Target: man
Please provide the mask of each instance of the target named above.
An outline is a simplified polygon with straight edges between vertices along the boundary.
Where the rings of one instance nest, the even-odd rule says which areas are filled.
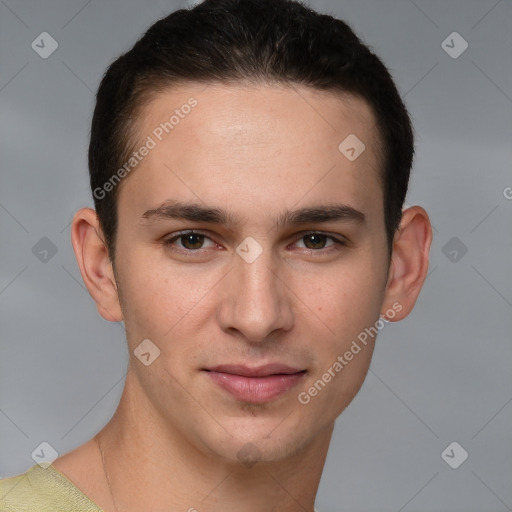
[[[173,511],[312,511],[336,418],[352,400],[365,380],[378,330],[387,322],[401,320],[412,310],[427,273],[431,231],[427,213],[417,205],[402,211],[413,155],[413,137],[409,117],[386,68],[344,23],[288,0],[207,0],[192,9],[178,11],[153,25],[134,47],[110,66],[99,88],[92,125],[89,164],[95,208],[78,210],[72,223],[72,241],[82,277],[103,318],[125,324],[130,360],[123,395],[113,418],[91,441],[45,465],[33,467],[25,474],[2,481],[2,510]]]

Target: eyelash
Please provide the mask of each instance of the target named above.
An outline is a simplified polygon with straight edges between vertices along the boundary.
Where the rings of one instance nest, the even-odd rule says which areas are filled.
[[[309,231],[301,234],[298,241],[309,235],[320,235],[332,240],[335,243],[325,248],[315,249],[301,248],[309,254],[314,254],[323,255],[328,254],[334,251],[338,251],[347,245],[346,241],[323,232],[315,231]],[[200,235],[216,244],[208,235],[200,231],[192,230],[186,230],[177,233],[163,240],[163,245],[167,247],[171,247],[175,241],[179,240],[183,236],[194,234]],[[201,254],[202,248],[196,249],[178,248],[176,247],[172,250],[189,255],[193,255],[194,253]]]

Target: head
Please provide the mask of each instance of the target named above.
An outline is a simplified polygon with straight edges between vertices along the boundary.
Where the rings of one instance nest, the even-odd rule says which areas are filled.
[[[409,115],[385,66],[356,36],[345,23],[288,0],[208,0],[189,10],[180,10],[154,24],[132,49],[111,64],[101,83],[92,124],[89,163],[95,210],[82,210],[74,217],[72,240],[84,280],[104,319],[125,322],[131,361],[127,382],[146,400],[143,406],[200,449],[236,462],[245,447],[252,446],[251,457],[269,461],[296,454],[329,427],[358,392],[368,369],[377,332],[388,321],[400,320],[411,311],[426,275],[431,234],[427,214],[418,206],[402,212],[413,158],[413,136]],[[283,392],[270,377],[263,394],[253,394],[245,380],[229,381],[234,365],[269,373],[292,372]],[[142,349],[157,356],[146,366],[136,357],[142,340],[152,340]]]

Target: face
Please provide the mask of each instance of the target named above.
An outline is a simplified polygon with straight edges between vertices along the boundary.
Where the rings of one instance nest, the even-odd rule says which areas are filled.
[[[389,266],[374,117],[366,103],[357,98],[296,87],[224,85],[219,84],[168,91],[157,96],[142,113],[139,146],[149,147],[131,175],[124,180],[119,191],[115,267],[131,360],[130,385],[151,417],[163,419],[167,427],[201,451],[236,461],[248,451],[259,460],[278,460],[298,452],[329,427],[357,393],[367,372],[374,346],[369,336],[365,345],[360,334],[375,324],[386,310],[385,295]],[[151,355],[158,346],[160,356],[146,366],[133,353],[148,338]],[[343,153],[338,146],[353,133],[366,147],[356,159],[358,146]],[[175,113],[171,128],[164,124]]]

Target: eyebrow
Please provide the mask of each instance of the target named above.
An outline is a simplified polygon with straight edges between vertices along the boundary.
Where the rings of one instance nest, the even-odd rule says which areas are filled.
[[[207,207],[200,204],[167,201],[158,207],[142,213],[141,220],[162,220],[173,219],[235,226],[240,224],[240,220],[227,210],[215,207]],[[303,224],[335,222],[347,222],[365,225],[366,217],[364,213],[348,205],[342,204],[328,204],[301,208],[294,210],[287,210],[276,219],[275,226],[280,227],[288,225],[293,226]]]

